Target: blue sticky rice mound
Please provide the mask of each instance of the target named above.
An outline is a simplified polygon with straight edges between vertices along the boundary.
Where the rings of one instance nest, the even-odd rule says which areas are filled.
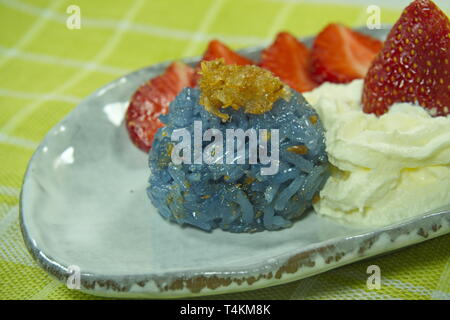
[[[293,91],[289,101],[280,99],[274,103],[272,110],[260,115],[243,113],[242,109],[236,110],[229,108],[220,110],[230,115],[230,120],[226,122],[205,110],[199,103],[200,90],[195,88],[185,88],[170,105],[169,113],[159,118],[166,125],[158,130],[148,157],[151,174],[147,194],[162,217],[182,225],[191,225],[207,231],[217,228],[232,232],[251,232],[282,229],[292,225],[292,221],[300,216],[311,206],[313,197],[320,191],[329,175],[327,154],[325,150],[324,131],[316,113],[299,93]],[[261,168],[270,164],[248,164],[248,139],[246,139],[246,164],[174,164],[171,159],[171,150],[178,141],[171,142],[171,134],[174,130],[185,128],[190,132],[193,146],[193,129],[195,120],[202,121],[203,132],[211,127],[222,132],[224,145],[226,140],[226,129],[279,129],[279,171],[273,175],[261,175]],[[303,145],[309,149],[304,156],[287,150],[288,147]],[[203,142],[203,148],[212,142]]]

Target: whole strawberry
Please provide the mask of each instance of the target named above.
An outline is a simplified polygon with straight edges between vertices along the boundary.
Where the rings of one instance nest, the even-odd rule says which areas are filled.
[[[428,109],[433,116],[444,116],[449,114],[450,102],[450,23],[448,18],[431,0],[414,0],[403,12],[400,18],[389,33],[383,49],[375,59],[366,76],[363,90],[362,101],[364,112],[379,115],[384,114],[393,103],[400,102],[408,102],[417,104]]]

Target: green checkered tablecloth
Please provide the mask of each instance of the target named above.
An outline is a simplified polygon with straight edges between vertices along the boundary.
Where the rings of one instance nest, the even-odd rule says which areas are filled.
[[[0,299],[87,299],[96,298],[67,288],[51,278],[37,266],[24,247],[18,223],[18,201],[22,178],[30,157],[45,133],[78,104],[81,99],[110,81],[133,70],[158,62],[201,54],[210,38],[219,38],[234,48],[269,43],[279,30],[288,30],[298,36],[313,35],[329,22],[342,22],[351,26],[364,25],[367,18],[367,6],[373,4],[381,6],[381,23],[392,23],[397,19],[401,10],[409,1],[361,0],[357,1],[231,0],[171,0],[133,1],[79,0],[61,1],[39,0],[0,0],[0,252]],[[427,299],[450,297],[450,234],[380,257],[353,264],[306,279],[275,287],[248,292],[219,296],[223,299]],[[381,268],[382,286],[379,290],[367,290],[367,266],[377,264]],[[67,28],[68,7],[76,4],[81,10],[81,29]],[[448,14],[450,6],[448,0],[437,1]]]

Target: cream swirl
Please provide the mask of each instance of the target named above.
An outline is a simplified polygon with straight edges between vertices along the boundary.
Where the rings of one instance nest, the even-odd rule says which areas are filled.
[[[408,103],[398,103],[393,105],[388,112],[379,117],[362,112],[360,99],[363,85],[363,80],[356,80],[348,84],[337,84],[325,83],[318,88],[303,95],[317,111],[326,130],[326,146],[333,173],[320,193],[320,201],[315,204],[314,209],[320,214],[360,226],[377,226],[391,224],[412,216],[419,215],[450,203],[450,117],[432,117],[424,108]]]

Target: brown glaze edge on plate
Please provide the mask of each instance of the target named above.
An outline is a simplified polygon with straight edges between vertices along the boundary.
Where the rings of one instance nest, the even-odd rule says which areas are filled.
[[[450,232],[450,211],[446,210],[411,219],[410,223],[404,223],[383,228],[380,230],[346,238],[341,238],[337,242],[330,240],[319,247],[289,254],[284,258],[279,258],[284,263],[274,264],[268,263],[250,271],[246,268],[234,271],[222,271],[206,270],[194,272],[182,272],[163,275],[147,275],[107,276],[84,273],[80,275],[80,290],[90,294],[113,297],[130,297],[171,298],[229,293],[236,291],[252,290],[280,284],[297,280],[370,257],[385,253],[443,235]],[[63,266],[42,252],[35,246],[24,225],[22,210],[20,208],[20,225],[26,247],[32,256],[43,269],[59,281],[66,283],[71,274],[68,270],[68,266]],[[316,259],[320,259],[324,265],[319,267]],[[148,290],[144,289],[150,284],[155,290]],[[377,245],[382,237],[387,237],[381,244]],[[399,238],[407,236],[401,244]]]

